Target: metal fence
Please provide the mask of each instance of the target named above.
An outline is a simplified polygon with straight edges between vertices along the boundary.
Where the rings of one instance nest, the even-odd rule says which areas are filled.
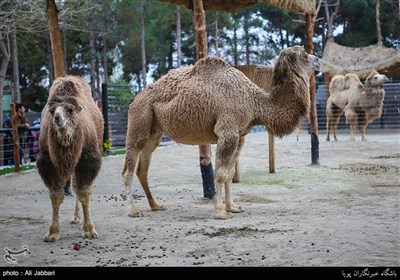
[[[137,88],[127,85],[103,84],[102,91],[102,107],[106,128],[104,136],[105,140],[109,139],[112,145],[112,149],[120,149],[125,147],[125,143],[128,119],[128,111],[129,105],[134,99],[138,92]],[[386,91],[383,108],[382,117],[373,121],[368,127],[368,130],[375,129],[400,129],[400,81],[396,81],[389,83],[384,83],[385,93]],[[318,127],[320,131],[325,131],[326,127],[326,85],[323,83],[317,83],[316,94],[317,107]],[[11,163],[10,144],[0,144],[0,166]],[[13,135],[12,129],[0,128],[0,136],[4,139]],[[349,125],[346,124],[344,114],[340,119],[338,126],[338,130],[349,130]],[[31,148],[26,144],[23,148],[25,152],[25,158],[22,162],[29,162],[29,152]],[[40,118],[40,113],[27,113],[28,120],[32,121],[39,116]],[[265,130],[265,127],[258,126],[252,129],[252,132]],[[308,122],[306,119],[302,125],[302,129],[308,129]],[[168,135],[164,135],[162,141],[169,141]],[[17,149],[22,146],[18,144]],[[4,154],[7,155],[6,159]]]

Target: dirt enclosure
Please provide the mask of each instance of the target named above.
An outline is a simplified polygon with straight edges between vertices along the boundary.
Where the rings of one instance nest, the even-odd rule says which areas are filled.
[[[149,176],[153,196],[167,207],[167,211],[157,212],[150,211],[142,189],[135,180],[135,191],[138,205],[145,217],[132,219],[128,217],[126,203],[124,199],[121,172],[124,156],[105,157],[101,172],[95,183],[92,197],[91,214],[100,238],[92,240],[80,238],[80,225],[72,225],[68,222],[72,216],[75,197],[66,197],[60,211],[61,240],[52,244],[41,241],[51,223],[51,205],[47,190],[36,171],[27,172],[0,177],[1,187],[0,191],[1,201],[0,210],[2,267],[37,266],[245,266],[400,266],[400,223],[399,219],[400,185],[399,181],[400,155],[400,130],[371,130],[366,133],[369,141],[362,144],[358,133],[355,143],[350,143],[348,130],[338,134],[339,142],[325,142],[325,134],[320,132],[320,166],[310,166],[310,137],[306,131],[301,131],[297,142],[295,134],[276,141],[276,174],[268,174],[268,144],[265,132],[248,134],[241,158],[241,183],[231,185],[234,200],[246,210],[228,220],[213,220],[213,202],[203,200],[197,147],[172,143],[164,144],[155,151]],[[15,263],[7,262],[5,248],[16,251],[21,250],[25,244],[29,246],[29,254],[15,255]],[[82,246],[77,251],[72,247],[73,242]]]

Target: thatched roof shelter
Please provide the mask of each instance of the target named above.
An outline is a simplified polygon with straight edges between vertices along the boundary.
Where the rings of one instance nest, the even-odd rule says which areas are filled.
[[[366,47],[357,48],[345,47],[333,42],[327,42],[324,51],[322,59],[322,72],[327,73],[332,77],[335,75],[350,73],[355,73],[362,79],[366,78],[370,73],[373,68],[380,73],[384,74],[390,78],[400,79],[400,50],[392,48],[388,48],[377,45],[373,45]]]
[[[315,14],[315,0],[233,0],[229,1],[219,0],[203,0],[203,5],[205,10],[218,11],[231,12],[243,8],[249,7],[259,3],[264,3],[281,8],[289,10],[293,10],[302,13]],[[188,9],[192,9],[192,0],[158,0],[162,2],[167,2],[179,5],[185,5]]]

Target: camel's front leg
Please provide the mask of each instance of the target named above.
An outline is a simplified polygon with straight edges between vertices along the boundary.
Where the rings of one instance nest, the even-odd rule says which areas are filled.
[[[64,198],[64,194],[63,189],[61,186],[60,188],[56,188],[56,190],[53,190],[49,188],[50,193],[50,197],[52,205],[53,214],[52,215],[52,224],[50,225],[48,233],[44,236],[43,240],[46,242],[53,242],[59,240],[60,236],[59,219],[59,210],[60,206],[62,203]]]
[[[355,142],[355,137],[356,125],[352,124],[350,126],[350,140],[351,142]]]
[[[95,231],[95,227],[91,220],[90,215],[90,207],[89,207],[91,195],[91,190],[92,186],[88,186],[82,189],[78,189],[77,194],[78,198],[82,205],[83,213],[83,218],[84,218],[82,226],[82,237],[85,238],[97,238],[98,236],[97,232]]]

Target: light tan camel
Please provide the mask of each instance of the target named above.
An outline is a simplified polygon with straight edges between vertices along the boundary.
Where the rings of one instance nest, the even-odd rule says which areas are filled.
[[[376,70],[372,70],[370,74],[363,85],[356,74],[349,73],[344,76],[339,74],[333,78],[329,86],[330,96],[327,101],[326,113],[327,119],[327,134],[326,141],[330,141],[330,130],[332,130],[334,135],[334,140],[337,141],[336,133],[339,120],[342,114],[345,113],[346,121],[351,126],[351,134],[350,141],[355,141],[354,135],[357,123],[359,124],[359,128],[362,135],[362,141],[366,141],[365,130],[368,124],[381,116],[384,96],[385,92],[382,86],[384,82],[388,81],[387,76],[379,74]]]
[[[246,135],[254,125],[265,125],[272,129],[276,136],[281,137],[291,133],[303,117],[307,115],[310,107],[309,86],[309,76],[320,64],[315,56],[307,54],[303,47],[295,46],[281,51],[275,65],[272,89],[271,93],[267,93],[253,83],[241,72],[217,57],[205,57],[192,66],[172,70],[138,95],[129,107],[125,164],[122,173],[127,195],[130,217],[142,216],[135,204],[132,189],[133,176],[135,172],[146,194],[151,210],[163,210],[167,208],[155,201],[150,192],[148,181],[148,171],[152,154],[158,145],[164,132],[177,142],[195,145],[217,143],[215,175],[217,188],[214,219],[230,219],[233,213],[238,213],[243,211],[232,199],[230,187],[234,171],[234,166],[243,144]],[[223,188],[225,192],[225,205],[223,201]]]
[[[326,141],[330,141],[330,131],[332,130],[334,136],[334,140],[337,141],[337,126],[340,118],[344,111],[344,109],[352,98],[359,95],[364,89],[364,87],[361,82],[359,78],[356,74],[349,73],[345,75],[337,75],[333,77],[329,85],[329,89],[330,95],[327,101],[326,109],[327,125],[327,132]]]
[[[354,136],[357,124],[359,125],[359,130],[361,134],[362,141],[367,141],[366,135],[366,128],[372,121],[381,117],[382,113],[383,102],[385,95],[385,91],[383,87],[383,83],[388,81],[388,78],[384,75],[380,74],[374,69],[366,79],[365,84],[365,89],[358,96],[354,96],[344,110],[345,111],[346,121],[350,126],[351,134],[350,141],[356,141]]]
[[[64,187],[67,180],[72,178],[72,187],[77,196],[75,211],[71,223],[81,223],[79,201],[83,209],[82,237],[87,238],[97,238],[97,233],[90,217],[89,205],[91,198],[92,184],[100,169],[102,160],[101,150],[103,134],[103,118],[101,112],[90,95],[90,87],[84,79],[76,76],[65,76],[56,79],[50,89],[48,100],[43,110],[41,118],[42,119],[39,142],[40,148],[37,163],[38,172],[49,191],[53,211],[52,222],[47,233],[44,237],[44,241],[49,242],[57,241],[60,237],[59,216],[59,209],[64,197]]]

